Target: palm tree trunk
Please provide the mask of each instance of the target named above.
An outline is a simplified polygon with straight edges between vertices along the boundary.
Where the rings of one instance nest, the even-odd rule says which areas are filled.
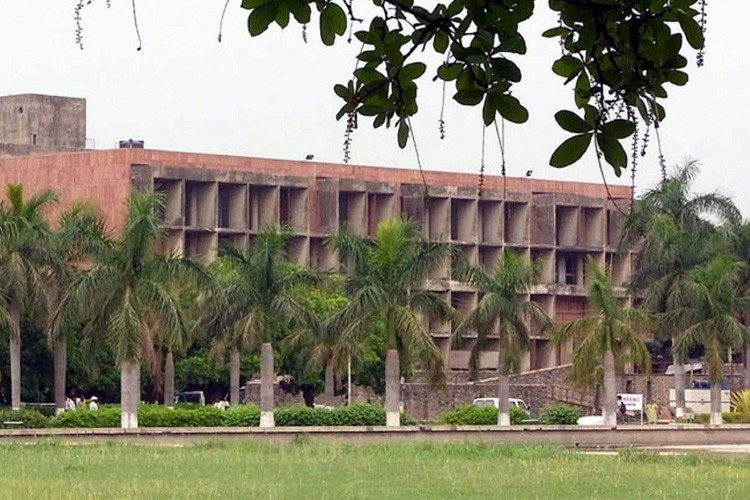
[[[238,349],[232,349],[230,356],[230,397],[229,401],[231,405],[237,405],[241,402],[239,401],[240,387],[240,353]]]
[[[386,426],[391,427],[400,427],[400,364],[398,351],[395,349],[388,349],[386,355],[385,378],[385,399],[386,421]]]
[[[140,364],[137,362],[125,362],[121,364],[121,428],[126,429],[133,429],[138,428],[138,408],[140,401]]]
[[[262,344],[261,349],[261,404],[260,427],[269,428],[275,426],[273,408],[274,410],[274,365],[272,344],[267,342]]]
[[[710,387],[710,405],[711,409],[710,418],[710,425],[723,425],[723,420],[721,408],[721,379],[717,382],[712,381]]]
[[[594,412],[599,412],[601,409],[601,388],[600,384],[597,383],[595,387],[594,400],[593,405],[594,403]]]
[[[14,301],[10,301],[8,307],[10,318],[13,324],[15,331],[10,333],[9,348],[10,360],[11,382],[11,406],[12,410],[20,410],[21,404],[21,357],[20,306]]]
[[[743,387],[750,390],[750,344],[745,346],[744,353],[743,381]]]
[[[163,396],[164,406],[173,407],[175,399],[175,385],[174,358],[171,349],[166,355],[164,373],[164,387]]]
[[[610,350],[605,350],[603,358],[603,422],[605,426],[616,427],[617,423],[616,392],[616,379],[614,359],[614,353]]]
[[[509,400],[510,394],[510,380],[508,375],[500,372],[498,374],[498,396],[499,400],[498,402],[499,406],[498,411],[498,425],[501,426],[506,427],[511,425],[510,414],[510,404]]]
[[[55,404],[55,413],[58,414],[65,411],[66,391],[67,350],[67,340],[64,336],[54,340],[54,382]]]
[[[498,426],[510,426],[510,416],[509,399],[510,395],[509,382],[509,377],[505,372],[505,361],[504,350],[502,346],[500,346],[498,352]]]
[[[675,385],[675,418],[684,418],[685,400],[685,373],[683,360],[681,356],[674,352],[674,348],[673,346],[674,387]],[[672,346],[676,345],[675,344],[676,339],[673,336],[672,341]]]
[[[325,372],[325,385],[324,394],[325,404],[331,406],[334,404],[335,395],[334,386],[335,388],[334,379],[334,373],[333,360],[329,359],[326,363]]]

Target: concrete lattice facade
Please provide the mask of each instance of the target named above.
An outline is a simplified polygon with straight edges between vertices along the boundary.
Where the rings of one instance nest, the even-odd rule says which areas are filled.
[[[427,238],[455,244],[466,261],[486,267],[492,266],[506,247],[541,263],[541,281],[527,298],[538,303],[558,323],[582,316],[586,309],[584,260],[589,256],[610,271],[615,285],[621,286],[630,278],[632,255],[616,253],[623,216],[621,210],[631,202],[631,189],[624,186],[610,186],[611,200],[602,185],[519,178],[486,176],[481,196],[477,192],[477,175],[360,166],[135,149],[108,150],[32,155],[39,148],[62,151],[85,147],[85,100],[40,96],[11,96],[0,99],[0,143],[14,141],[30,150],[14,149],[15,157],[0,157],[0,185],[22,183],[29,194],[52,187],[60,194],[61,202],[49,216],[54,217],[73,202],[90,199],[102,208],[113,231],[122,223],[131,189],[163,192],[165,198],[164,219],[165,235],[159,250],[209,261],[215,258],[222,243],[245,247],[265,225],[287,225],[293,233],[288,250],[291,261],[327,271],[339,270],[337,255],[325,245],[326,237],[345,227],[357,235],[372,235],[379,221],[398,213],[419,221]],[[478,293],[452,278],[450,264],[433,275],[426,285],[459,310],[468,311],[477,303]],[[571,345],[556,347],[544,334],[534,331],[531,350],[522,363],[525,371],[556,366],[570,362]],[[453,347],[450,323],[433,322],[427,325],[451,369],[466,369],[474,340],[469,338]],[[491,339],[479,362],[482,369],[497,367],[497,341]],[[21,105],[27,115],[33,110],[45,119],[19,120]],[[39,130],[32,144],[22,142],[31,129]]]

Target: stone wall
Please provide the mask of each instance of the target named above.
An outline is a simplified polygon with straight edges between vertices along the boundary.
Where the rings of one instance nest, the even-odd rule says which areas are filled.
[[[475,382],[465,381],[465,375],[454,373],[450,380],[444,387],[436,387],[426,383],[406,383],[402,385],[402,399],[406,413],[418,420],[437,420],[446,411],[457,406],[472,404],[473,399],[481,397],[497,397],[497,378],[487,377]],[[585,414],[593,408],[593,395],[573,389],[564,383],[569,371],[569,365],[560,367],[538,370],[512,376],[510,392],[512,398],[521,398],[536,412],[554,403],[563,402],[580,407]]]
[[[471,404],[474,398],[497,396],[497,381],[491,372],[481,372],[479,381],[470,382],[466,373],[454,372],[449,375],[447,383],[442,387],[437,387],[425,382],[402,383],[401,398],[406,413],[420,421],[437,421],[444,412],[455,407]],[[523,399],[535,413],[552,404],[565,403],[580,408],[583,414],[594,413],[595,399],[594,392],[577,390],[566,383],[570,365],[560,367],[531,371],[511,377],[510,397]],[[617,392],[643,394],[646,401],[653,400],[665,408],[669,403],[669,389],[673,387],[673,376],[660,374],[626,374],[618,376]],[[352,401],[358,403],[383,403],[382,395],[375,394],[369,387],[353,386]],[[285,393],[275,386],[275,405],[280,406],[305,404],[301,394],[293,395]],[[739,369],[726,367],[726,378],[730,380],[732,390],[740,390],[741,380]],[[247,385],[247,401],[258,403],[259,399],[259,383],[252,382]],[[346,396],[337,396],[336,405],[346,405]],[[695,379],[705,379],[704,375],[696,375]],[[319,394],[315,402],[323,401]],[[688,375],[687,382],[689,388],[691,379]]]
[[[297,394],[293,394],[283,391],[278,384],[274,384],[274,402],[275,406],[289,406],[300,405],[304,407],[305,403],[301,392]],[[260,404],[260,381],[249,381],[245,387],[245,403]],[[336,396],[333,406],[340,406],[346,404],[346,396]],[[324,403],[322,394],[318,394],[315,399],[315,404],[320,404]],[[354,402],[358,400],[353,397]]]

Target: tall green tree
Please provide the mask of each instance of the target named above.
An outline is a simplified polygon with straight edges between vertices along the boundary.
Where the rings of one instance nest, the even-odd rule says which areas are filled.
[[[574,320],[562,326],[554,335],[556,342],[561,343],[571,339],[575,348],[572,361],[574,378],[580,379],[597,364],[601,364],[603,373],[603,401],[602,405],[604,424],[610,426],[616,426],[616,359],[630,359],[635,365],[650,369],[650,357],[644,341],[644,334],[652,322],[651,314],[644,309],[623,306],[620,298],[614,292],[609,278],[589,256],[586,264],[589,283],[587,287],[587,302],[590,316]]]
[[[273,343],[280,332],[301,328],[314,323],[315,316],[295,298],[292,292],[298,284],[314,282],[317,276],[312,271],[292,266],[287,259],[287,243],[292,233],[284,229],[266,228],[255,237],[246,251],[226,247],[225,254],[213,267],[219,274],[217,279],[220,290],[215,296],[205,301],[206,309],[199,323],[199,328],[205,328],[215,336],[221,349],[230,352],[230,395],[239,392],[240,353],[261,350],[261,427],[273,427],[274,385],[274,360]]]
[[[744,265],[740,283],[738,289],[738,293],[745,295],[750,294],[750,221],[745,221],[730,232],[730,237],[732,245],[732,250],[734,254]],[[750,388],[750,342],[746,342],[743,348],[743,370],[742,385],[746,388]],[[741,317],[743,324],[750,327],[750,315],[743,314]]]
[[[693,269],[683,281],[671,290],[668,298],[669,308],[665,322],[675,329],[683,329],[684,333],[677,340],[676,349],[683,353],[690,347],[699,345],[705,348],[705,360],[709,373],[711,401],[710,424],[715,425],[722,425],[721,392],[725,360],[724,355],[728,349],[740,349],[750,341],[750,329],[742,322],[742,318],[750,312],[750,297],[741,291],[740,287],[745,265],[729,255],[718,255],[707,263]]]
[[[446,244],[426,241],[415,222],[396,217],[381,221],[372,238],[355,237],[343,231],[330,240],[348,270],[346,288],[350,302],[332,321],[333,328],[341,333],[342,342],[349,342],[348,337],[359,338],[378,320],[384,321],[386,350],[385,386],[386,426],[400,426],[400,380],[401,370],[400,359],[415,359],[437,382],[444,376],[442,356],[421,319],[437,318],[446,319],[451,316],[450,306],[434,293],[425,289],[427,279],[450,259],[451,249]]]
[[[59,318],[57,311],[61,297],[66,287],[70,285],[75,278],[79,268],[84,268],[94,261],[99,253],[108,247],[104,218],[99,209],[92,204],[81,202],[74,204],[61,215],[59,227],[53,231],[51,240],[52,248],[60,265],[54,267],[48,280],[47,293],[51,315],[49,319],[47,331],[48,342],[53,351],[54,369],[54,395],[56,412],[64,412],[66,395],[68,336],[67,328],[54,327]]]
[[[162,257],[155,254],[155,246],[162,235],[159,216],[163,201],[158,194],[133,192],[129,200],[128,211],[122,228],[106,250],[100,251],[91,269],[81,274],[66,290],[60,303],[61,319],[57,325],[64,327],[79,321],[84,324],[82,340],[84,349],[92,356],[105,345],[112,349],[120,373],[121,401],[121,428],[136,428],[138,424],[138,406],[140,402],[140,377],[142,362],[155,363],[157,359],[154,346],[155,328],[164,329],[163,335],[183,335],[185,330],[184,313],[177,298],[171,292],[173,283],[185,283],[199,287],[210,287],[209,277],[199,265],[186,259],[171,257]]]
[[[361,343],[347,344],[340,341],[340,336],[331,323],[331,318],[346,306],[348,301],[343,289],[343,282],[338,275],[327,277],[317,287],[299,286],[294,293],[298,301],[313,312],[315,319],[313,323],[290,333],[283,341],[282,346],[288,360],[287,366],[295,375],[295,382],[318,378],[323,372],[323,397],[325,404],[332,405],[335,400],[335,376],[343,373],[351,357],[357,355],[361,349]]]
[[[494,267],[489,273],[479,267],[467,266],[460,270],[460,277],[477,290],[482,297],[475,308],[459,324],[454,333],[458,339],[470,333],[476,333],[476,342],[472,349],[470,357],[470,366],[472,377],[476,375],[479,357],[493,331],[499,331],[498,366],[498,394],[499,402],[498,425],[510,426],[510,409],[509,405],[510,389],[509,375],[520,372],[521,356],[529,349],[529,326],[534,324],[544,330],[551,328],[551,320],[537,303],[524,299],[540,273],[535,263],[528,263],[519,255],[511,250],[506,249]]]
[[[641,196],[626,219],[620,244],[622,249],[629,249],[638,244],[642,244],[630,285],[633,294],[644,297],[643,306],[655,313],[667,313],[667,298],[671,289],[677,286],[690,270],[708,261],[723,249],[726,243],[713,225],[715,221],[732,228],[740,221],[740,213],[730,198],[716,192],[706,193],[694,193],[694,183],[700,171],[700,164],[694,160],[689,160],[677,166],[654,188],[649,190]],[[657,330],[672,340],[676,401],[676,417],[683,417],[685,404],[684,393],[685,387],[684,356],[674,348],[680,331],[669,331],[665,324]]]
[[[21,408],[21,320],[24,315],[36,321],[42,318],[46,319],[49,309],[47,286],[52,269],[60,265],[53,247],[50,227],[45,217],[47,208],[57,201],[57,196],[53,191],[45,190],[29,198],[25,198],[23,187],[18,184],[9,184],[6,188],[6,199],[0,202],[0,277],[0,299],[10,320],[4,324],[3,334],[9,343],[11,374],[11,407],[16,410]]]

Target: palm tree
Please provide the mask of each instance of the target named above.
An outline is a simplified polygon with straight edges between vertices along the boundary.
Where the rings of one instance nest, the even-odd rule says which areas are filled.
[[[630,285],[633,294],[644,297],[643,306],[655,313],[666,313],[666,299],[671,289],[676,286],[692,268],[706,262],[715,255],[721,243],[709,217],[731,227],[740,220],[740,214],[730,198],[717,193],[693,194],[693,185],[701,167],[697,161],[689,160],[682,165],[675,167],[670,175],[642,196],[634,206],[627,218],[622,232],[620,245],[621,249],[629,249],[639,242],[643,243]],[[659,330],[672,338],[676,402],[675,414],[678,418],[684,416],[684,391],[685,385],[684,356],[674,348],[680,332],[667,330],[664,325]]]
[[[26,199],[21,184],[9,184],[6,188],[6,196],[7,200],[0,202],[0,275],[2,279],[0,286],[0,298],[10,321],[5,323],[3,331],[9,341],[11,374],[11,406],[15,411],[21,408],[21,319],[24,314],[34,318],[45,318],[48,310],[46,286],[51,269],[59,265],[51,243],[51,232],[45,218],[45,209],[58,200],[54,192],[46,190]]]
[[[196,339],[195,335],[196,331],[195,326],[199,318],[199,309],[192,307],[201,291],[196,289],[183,287],[172,291],[180,303],[185,315],[183,319],[187,329],[169,333],[169,330],[159,329],[160,334],[157,338],[157,345],[160,351],[164,351],[164,362],[162,392],[164,406],[173,407],[175,399],[175,364],[174,359],[175,355],[184,355],[189,347]]]
[[[736,228],[730,235],[732,243],[733,251],[739,260],[745,264],[745,268],[742,274],[741,282],[739,288],[741,294],[747,294],[750,290],[750,257],[750,221],[746,221]],[[743,370],[742,385],[746,388],[750,388],[750,342],[746,342],[743,347]],[[745,326],[750,326],[750,317],[744,315],[740,318]]]
[[[299,287],[295,292],[296,299],[314,313],[315,321],[303,328],[299,328],[284,339],[283,343],[289,352],[293,353],[295,370],[297,373],[316,374],[324,373],[324,390],[323,397],[325,404],[332,405],[335,400],[335,375],[343,372],[346,364],[352,357],[357,357],[362,343],[345,344],[332,323],[332,317],[346,306],[348,301],[343,291],[343,282],[337,274],[324,279],[317,287]],[[351,335],[346,338],[351,340]]]
[[[613,291],[610,279],[589,256],[587,260],[587,274],[589,281],[587,288],[587,301],[591,316],[574,320],[566,324],[554,335],[556,342],[560,343],[572,339],[576,348],[573,355],[573,377],[579,380],[597,364],[601,364],[603,373],[603,411],[604,425],[616,426],[615,394],[616,390],[616,371],[615,360],[627,357],[636,365],[646,368],[650,367],[650,357],[642,336],[643,329],[651,324],[651,315],[646,309],[623,307],[620,299]]]
[[[52,245],[62,265],[55,267],[48,283],[48,299],[51,310],[55,310],[59,304],[63,291],[75,278],[77,269],[89,265],[108,244],[103,216],[95,206],[87,203],[77,203],[62,214],[59,228],[52,233]],[[60,319],[55,315],[51,316],[48,327],[48,340],[53,351],[55,408],[57,413],[64,411],[66,396],[67,349],[67,329],[54,327],[54,322]]]
[[[349,304],[332,319],[333,328],[340,333],[342,342],[353,344],[375,321],[382,319],[385,324],[386,365],[385,371],[386,426],[400,426],[400,356],[417,360],[433,377],[433,381],[440,381],[444,377],[442,356],[420,318],[436,318],[447,319],[451,315],[450,307],[434,293],[424,289],[427,279],[450,258],[451,250],[446,244],[426,241],[415,222],[396,217],[380,222],[372,239],[356,237],[343,232],[332,238],[331,242],[349,271],[345,287],[350,298]]]
[[[719,255],[707,263],[692,270],[687,278],[671,291],[668,299],[670,311],[667,315],[666,322],[676,328],[684,328],[684,334],[678,338],[676,349],[682,353],[692,346],[701,345],[705,350],[705,360],[709,373],[711,397],[711,409],[710,424],[719,426],[722,422],[721,405],[721,387],[724,370],[724,354],[728,348],[736,349],[745,346],[750,339],[750,330],[740,319],[750,312],[750,296],[738,293],[745,265],[729,255]]]
[[[459,272],[460,278],[475,288],[482,297],[473,311],[459,324],[454,333],[458,339],[471,332],[476,332],[476,342],[470,354],[470,368],[474,378],[476,374],[479,356],[495,326],[499,332],[498,365],[498,394],[499,402],[498,425],[510,426],[510,410],[509,406],[510,388],[509,376],[520,371],[521,354],[528,350],[529,336],[529,324],[533,323],[546,331],[551,325],[551,320],[537,303],[524,299],[538,276],[538,266],[525,262],[523,258],[515,252],[506,249],[492,271],[488,273],[479,267],[467,266]]]
[[[106,251],[100,251],[91,270],[82,274],[66,289],[59,307],[62,320],[56,322],[58,328],[63,328],[77,319],[84,323],[82,346],[89,355],[93,355],[105,341],[112,350],[121,373],[121,428],[138,428],[138,406],[140,402],[140,375],[142,362],[156,363],[154,351],[155,327],[176,335],[185,331],[184,314],[176,297],[171,292],[173,283],[186,283],[192,286],[210,287],[210,280],[200,266],[188,260],[171,257],[160,257],[155,254],[154,248],[162,233],[158,215],[162,205],[162,197],[153,193],[131,193],[127,216],[119,235]]]
[[[225,255],[214,264],[213,268],[220,290],[216,297],[205,301],[206,309],[198,325],[198,329],[206,329],[215,336],[217,349],[230,352],[230,394],[235,401],[239,399],[240,353],[261,349],[261,427],[273,427],[274,386],[273,343],[277,334],[283,331],[303,327],[314,322],[314,315],[296,300],[291,291],[299,284],[314,282],[316,278],[314,273],[309,270],[293,267],[287,260],[286,246],[291,234],[288,230],[268,227],[254,238],[247,250],[242,251],[229,247],[225,249]]]
[[[670,175],[664,179],[654,188],[645,192],[638,200],[625,222],[621,236],[621,248],[629,248],[644,237],[654,217],[660,215],[667,216],[682,229],[691,230],[704,226],[707,222],[707,217],[711,217],[721,223],[737,225],[741,219],[741,214],[730,198],[717,192],[693,194],[694,183],[700,171],[700,162],[690,159],[674,167]]]

